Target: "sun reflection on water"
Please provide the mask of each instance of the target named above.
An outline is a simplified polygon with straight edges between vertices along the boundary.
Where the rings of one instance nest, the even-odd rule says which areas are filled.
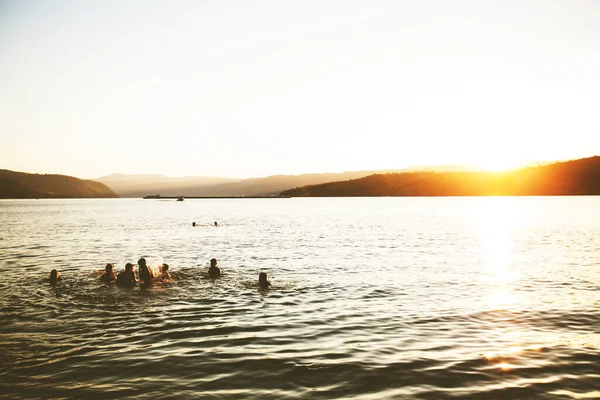
[[[483,303],[493,310],[510,310],[517,313],[529,301],[517,291],[521,273],[513,262],[514,240],[514,233],[519,227],[519,213],[518,204],[513,198],[499,197],[484,198],[476,210],[481,243],[481,260],[480,283],[484,290]],[[521,358],[524,351],[522,333],[513,325],[512,317],[508,316],[505,320],[507,325],[497,326],[497,332],[490,332],[490,336],[500,338],[495,345],[495,349],[482,355],[485,360],[492,366],[504,372],[512,371],[519,367],[514,363]]]
[[[498,364],[498,366],[502,371],[509,371],[515,368],[515,366],[508,363],[502,363]]]
[[[478,222],[482,247],[482,269],[479,282],[487,286],[485,302],[492,307],[500,307],[510,305],[518,305],[523,299],[514,292],[514,284],[520,280],[520,272],[512,264],[512,257],[514,242],[513,234],[518,227],[518,204],[513,198],[501,197],[491,197],[483,199],[476,210],[478,217]]]

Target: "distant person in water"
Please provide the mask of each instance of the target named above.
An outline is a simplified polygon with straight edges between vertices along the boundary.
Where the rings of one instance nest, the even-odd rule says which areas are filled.
[[[120,286],[127,287],[131,287],[136,286],[138,282],[136,281],[135,274],[133,269],[134,265],[130,263],[126,263],[125,270],[117,275],[116,284]]]
[[[138,259],[139,272],[140,286],[145,287],[149,287],[154,279],[155,278],[153,273],[146,264],[146,260],[143,258]]]
[[[106,272],[102,275],[100,279],[101,281],[106,283],[110,283],[117,280],[117,278],[114,272],[114,265],[110,263],[106,264],[105,269]]]
[[[210,260],[210,264],[211,264],[208,270],[208,273],[211,278],[217,278],[221,276],[221,272],[219,268],[217,266],[217,260],[214,258]]]
[[[215,220],[214,225],[217,226],[218,226],[218,224]]]
[[[59,281],[62,280],[62,276],[61,278],[60,275],[57,269],[52,269],[54,270],[51,270],[49,278],[49,283],[54,285],[55,284]]]
[[[196,226],[196,222],[193,222],[192,225],[194,228]]]
[[[271,287],[271,283],[267,278],[267,273],[263,272],[262,271],[259,275],[259,279],[258,282],[260,287],[263,288],[268,288],[270,285]]]
[[[160,280],[165,281],[170,279],[171,277],[170,273],[168,272],[169,270],[169,265],[165,263],[163,263],[161,270],[161,274],[159,277]]]

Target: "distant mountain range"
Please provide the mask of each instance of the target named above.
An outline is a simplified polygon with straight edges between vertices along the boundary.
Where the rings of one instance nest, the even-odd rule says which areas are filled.
[[[106,185],[122,197],[142,197],[148,195],[160,194],[162,196],[181,196],[179,195],[191,196],[200,195],[192,193],[201,193],[207,188],[224,184],[239,181],[237,179],[210,177],[200,177],[196,176],[171,178],[163,175],[135,175],[113,174],[95,180]]]
[[[395,170],[371,170],[336,173],[320,173],[293,175],[276,175],[260,178],[238,179],[210,177],[188,177],[172,178],[161,175],[134,175],[114,174],[96,179],[105,184],[122,197],[141,197],[157,194],[164,197],[185,196],[204,196],[208,197],[229,196],[278,196],[280,192],[291,188],[360,178],[377,173],[404,172],[413,171],[439,171],[471,170],[474,168],[457,165],[442,165],[417,167]]]
[[[336,173],[323,173],[292,175],[275,175],[262,178],[241,179],[195,176],[173,178],[161,175],[134,175],[114,174],[94,180],[83,180],[65,175],[45,174],[30,174],[5,170],[0,170],[0,198],[45,198],[142,197],[152,195],[167,197],[185,196],[189,197],[302,196],[403,196],[507,194],[596,194],[597,180],[595,161],[598,157],[554,164],[536,168],[527,168],[502,174],[481,172],[477,168],[461,165],[422,166],[395,170],[371,170]]]
[[[114,198],[119,196],[103,183],[88,180],[83,180],[70,176],[51,174],[32,174],[0,169],[0,198]]]
[[[358,179],[300,187],[282,192],[281,196],[302,197],[337,197],[360,196],[474,196],[497,195],[600,195],[600,156],[564,162],[560,162],[537,167],[531,167],[505,172],[444,172],[440,173],[422,172],[413,172],[382,174],[375,174]]]

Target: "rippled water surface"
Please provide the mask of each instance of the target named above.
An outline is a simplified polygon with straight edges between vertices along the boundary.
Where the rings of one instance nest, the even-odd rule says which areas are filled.
[[[600,197],[497,198],[226,199],[173,201],[169,200],[42,200],[0,201],[0,264],[3,276],[0,285],[0,398],[258,398],[361,399],[406,398],[543,399],[600,398]],[[144,256],[153,267],[168,262],[177,279],[145,289],[123,289],[98,282],[105,263],[115,263],[117,272]],[[207,279],[206,270],[212,257],[218,258],[224,276],[217,280]],[[255,283],[260,272],[267,271],[274,286],[261,291]],[[50,269],[59,269],[64,279],[54,287],[46,281]]]

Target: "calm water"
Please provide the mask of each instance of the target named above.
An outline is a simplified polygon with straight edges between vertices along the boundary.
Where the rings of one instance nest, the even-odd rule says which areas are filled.
[[[0,282],[0,397],[79,398],[331,398],[377,399],[386,398],[562,399],[600,398],[600,197],[507,198],[390,198],[210,200],[56,200],[0,201],[0,266],[4,277]],[[97,279],[106,262],[114,262],[117,272],[144,255],[154,267],[166,261],[179,279],[144,290],[101,285]],[[216,257],[225,276],[213,282],[204,275],[211,257]],[[274,287],[263,292],[255,285],[260,271],[267,271]],[[53,267],[60,270],[65,279],[53,288],[45,280]]]

